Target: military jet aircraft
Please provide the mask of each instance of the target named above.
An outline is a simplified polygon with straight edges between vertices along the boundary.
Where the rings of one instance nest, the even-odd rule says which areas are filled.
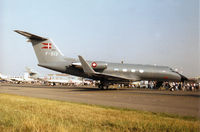
[[[188,79],[179,73],[170,68],[166,66],[143,65],[139,64],[129,64],[115,63],[100,61],[86,61],[82,56],[78,56],[78,59],[73,58],[65,57],[62,53],[53,42],[51,39],[32,34],[24,31],[16,30],[14,31],[24,36],[28,39],[28,42],[31,42],[38,60],[38,66],[39,66],[60,72],[69,74],[81,77],[88,78],[95,80],[100,81],[99,88],[102,89],[108,88],[109,85],[116,84],[126,84],[135,81],[145,80],[156,81],[160,84],[164,81],[183,81]]]

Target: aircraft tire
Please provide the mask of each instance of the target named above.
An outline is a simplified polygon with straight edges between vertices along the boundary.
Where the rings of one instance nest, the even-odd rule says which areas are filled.
[[[107,89],[108,91],[108,85],[106,85],[105,84],[104,89]]]
[[[98,87],[99,89],[104,90],[104,88],[103,84],[99,84]]]

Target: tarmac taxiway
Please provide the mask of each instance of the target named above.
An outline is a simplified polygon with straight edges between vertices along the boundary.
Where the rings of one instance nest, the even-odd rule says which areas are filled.
[[[129,89],[109,90],[99,90],[98,88],[86,87],[78,87],[56,86],[33,85],[27,84],[0,84],[0,93],[4,93],[20,95],[33,97],[42,98],[72,102],[91,104],[98,105],[115,107],[132,109],[139,110],[155,112],[161,112],[181,115],[182,116],[187,116],[200,117],[200,92],[182,91],[173,91],[175,92],[167,91],[154,90],[140,89],[132,89],[134,88]]]

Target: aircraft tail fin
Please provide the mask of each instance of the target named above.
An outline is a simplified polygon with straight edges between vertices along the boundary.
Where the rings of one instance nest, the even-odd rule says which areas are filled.
[[[28,67],[26,67],[26,71],[27,71],[30,77],[38,77],[39,75],[40,74],[36,71],[35,71],[32,69]]]
[[[41,37],[37,35],[36,35],[26,32],[18,30],[13,30],[16,32],[26,37],[27,39],[28,37],[28,42],[31,42],[33,47],[39,63],[40,65],[42,64],[46,64],[59,62],[64,61],[64,58],[62,53],[61,52],[56,46],[53,42],[53,41],[47,38]]]

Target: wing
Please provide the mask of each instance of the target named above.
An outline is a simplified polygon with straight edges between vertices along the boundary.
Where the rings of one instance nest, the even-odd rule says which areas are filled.
[[[136,81],[140,80],[140,78],[136,76],[131,76],[131,78],[128,78],[124,76],[114,75],[105,73],[95,72],[88,63],[84,60],[82,56],[78,56],[82,66],[84,72],[90,76],[94,78],[110,81],[116,81],[125,82]]]

